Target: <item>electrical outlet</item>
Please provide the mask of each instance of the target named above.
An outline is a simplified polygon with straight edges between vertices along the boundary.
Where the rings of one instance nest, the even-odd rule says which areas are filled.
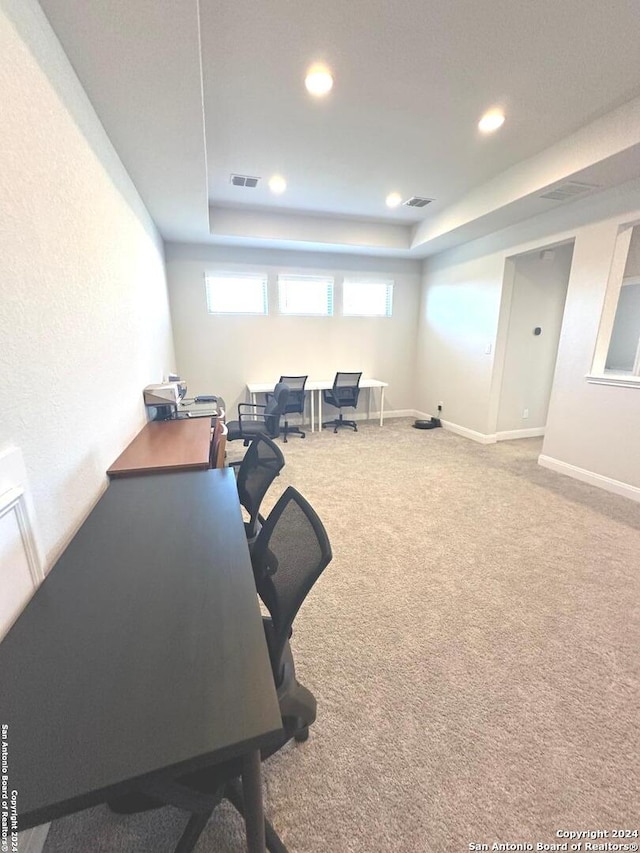
[[[522,414],[523,419],[528,419],[529,417],[529,409],[527,408],[526,407],[523,411],[523,416]]]
[[[492,352],[492,344],[491,342],[487,344],[485,348],[485,353],[486,355],[490,355]]]

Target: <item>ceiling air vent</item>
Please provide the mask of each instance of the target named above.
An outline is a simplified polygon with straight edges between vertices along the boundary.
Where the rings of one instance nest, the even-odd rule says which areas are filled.
[[[422,208],[426,206],[431,203],[433,199],[415,196],[410,197],[410,198],[403,202],[403,205],[411,207]]]
[[[242,175],[232,173],[230,176],[230,183],[235,186],[251,188],[255,188],[261,178]]]
[[[576,182],[566,182],[545,193],[540,196],[542,198],[560,201],[569,200],[598,188],[597,185],[593,185]]]

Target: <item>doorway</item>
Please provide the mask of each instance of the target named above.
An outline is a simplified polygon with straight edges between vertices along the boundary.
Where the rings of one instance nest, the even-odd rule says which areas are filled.
[[[510,258],[507,262],[510,266],[510,294],[506,292],[509,284],[505,277],[505,298],[510,298],[507,323],[501,386],[498,407],[496,436],[498,440],[544,435],[559,343],[574,245],[572,241],[567,243],[542,248]]]

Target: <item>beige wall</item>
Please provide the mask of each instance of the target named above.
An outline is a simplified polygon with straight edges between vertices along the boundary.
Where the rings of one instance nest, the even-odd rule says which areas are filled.
[[[589,384],[584,377],[590,372],[612,256],[619,224],[639,217],[640,209],[636,207],[614,217],[580,229],[577,233],[553,390],[543,451],[544,455],[612,479],[640,488],[640,455],[637,451],[637,438],[640,425],[640,386],[627,388]]]
[[[106,486],[105,470],[145,421],[141,390],[174,365],[161,240],[36,0],[4,0],[0,12],[0,89],[4,106],[0,155],[0,207],[4,224],[0,232],[0,355],[3,384],[2,413],[0,417],[0,450],[15,445],[23,451],[35,505],[36,525],[47,564],[56,556]]]
[[[168,244],[166,248],[167,268],[178,369],[188,384],[189,394],[218,393],[224,397],[230,417],[235,415],[237,403],[245,399],[247,382],[276,381],[282,373],[306,374],[315,379],[332,378],[337,370],[363,371],[365,377],[381,379],[390,383],[385,399],[385,410],[413,410],[415,350],[421,262],[397,259],[253,249],[241,249],[185,244]],[[213,316],[206,312],[204,273],[218,269],[223,271],[254,270],[269,273],[269,316]],[[335,276],[334,317],[281,316],[277,312],[277,272],[310,274],[327,272]],[[392,318],[348,318],[341,315],[341,288],[344,274],[365,273],[395,280]],[[366,409],[367,394],[362,394],[359,409]]]
[[[421,306],[417,358],[415,405],[421,413],[435,415],[438,403],[443,402],[442,416],[445,420],[482,434],[489,433],[489,412],[488,407],[493,371],[495,341],[500,305],[503,260],[491,256],[468,259],[452,251],[428,260]]]
[[[506,260],[511,256],[576,238],[542,455],[600,476],[640,487],[640,455],[635,452],[640,421],[640,387],[626,388],[590,384],[585,377],[590,372],[618,225],[637,220],[640,215],[640,182],[633,182],[615,190],[563,206],[514,227],[427,260],[425,265],[418,346],[416,402],[421,411],[432,413],[438,399],[445,402],[443,417],[490,440],[496,431],[505,341],[504,325],[508,318],[502,299]],[[492,343],[492,355],[484,354],[487,344]]]

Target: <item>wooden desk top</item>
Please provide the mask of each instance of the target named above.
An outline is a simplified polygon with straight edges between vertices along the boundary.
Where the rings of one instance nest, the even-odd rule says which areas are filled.
[[[233,470],[225,469],[131,477],[113,481],[0,645],[0,722],[7,726],[9,791],[16,789],[20,830],[108,800],[135,787],[134,780],[174,777],[257,748],[282,727]]]
[[[144,427],[107,471],[108,476],[112,478],[169,471],[208,469],[211,432],[211,423],[209,418],[175,420],[150,422]]]

